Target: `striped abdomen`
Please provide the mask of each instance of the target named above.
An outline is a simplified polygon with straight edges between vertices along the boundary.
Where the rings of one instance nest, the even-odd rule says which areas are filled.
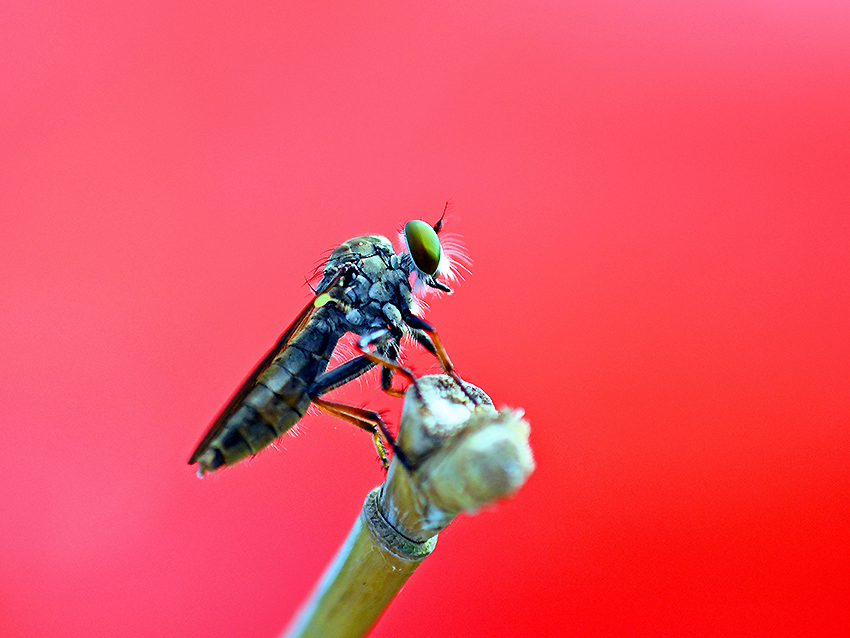
[[[190,462],[197,461],[199,475],[237,462],[262,450],[290,429],[303,417],[311,402],[307,392],[309,387],[327,368],[329,360],[338,339],[331,322],[315,316],[264,368],[262,363],[223,411],[211,429],[208,440],[203,441]]]

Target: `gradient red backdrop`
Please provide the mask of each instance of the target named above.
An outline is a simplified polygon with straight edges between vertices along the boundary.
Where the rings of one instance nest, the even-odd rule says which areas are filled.
[[[310,297],[303,280],[328,248],[362,232],[392,235],[408,218],[436,219],[446,198],[455,201],[449,230],[463,234],[475,267],[455,295],[433,301],[430,313],[461,373],[496,400],[526,409],[539,468],[513,502],[453,524],[378,625],[374,636],[839,636],[850,632],[850,250],[850,9],[845,2],[618,2],[607,0],[516,2],[4,2],[0,7],[0,416],[4,451],[0,474],[0,636],[275,636],[293,615],[344,538],[367,493],[382,477],[369,438],[330,417],[315,415],[281,447],[205,481],[196,480],[185,459],[217,410]],[[372,383],[348,390],[349,400],[399,411]]]

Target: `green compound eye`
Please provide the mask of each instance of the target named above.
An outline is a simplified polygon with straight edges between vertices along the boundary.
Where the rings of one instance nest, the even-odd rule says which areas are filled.
[[[405,225],[404,232],[405,238],[409,252],[417,268],[428,275],[433,276],[437,273],[441,257],[441,246],[436,232],[431,226],[421,220],[412,220]]]

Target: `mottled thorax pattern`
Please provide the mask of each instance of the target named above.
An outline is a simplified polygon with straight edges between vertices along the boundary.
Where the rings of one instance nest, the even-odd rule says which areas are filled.
[[[411,309],[413,302],[412,290],[409,282],[410,270],[405,255],[397,255],[388,239],[378,235],[365,235],[348,240],[333,251],[326,263],[323,279],[317,291],[322,292],[333,280],[344,264],[354,264],[354,280],[347,286],[343,297],[348,306],[342,316],[345,329],[360,335],[385,327],[388,323],[395,324],[403,313]]]

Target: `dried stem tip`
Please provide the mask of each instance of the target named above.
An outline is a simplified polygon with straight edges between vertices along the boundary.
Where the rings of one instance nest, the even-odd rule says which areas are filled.
[[[535,467],[528,441],[529,427],[520,410],[504,408],[497,412],[485,393],[473,385],[464,383],[463,389],[449,377],[442,375],[421,377],[417,383],[418,390],[410,389],[407,394],[398,441],[413,468],[410,472],[397,461],[393,462],[383,489],[380,508],[389,523],[410,539],[421,542],[437,534],[460,512],[473,513],[484,506],[512,495],[522,486]]]

